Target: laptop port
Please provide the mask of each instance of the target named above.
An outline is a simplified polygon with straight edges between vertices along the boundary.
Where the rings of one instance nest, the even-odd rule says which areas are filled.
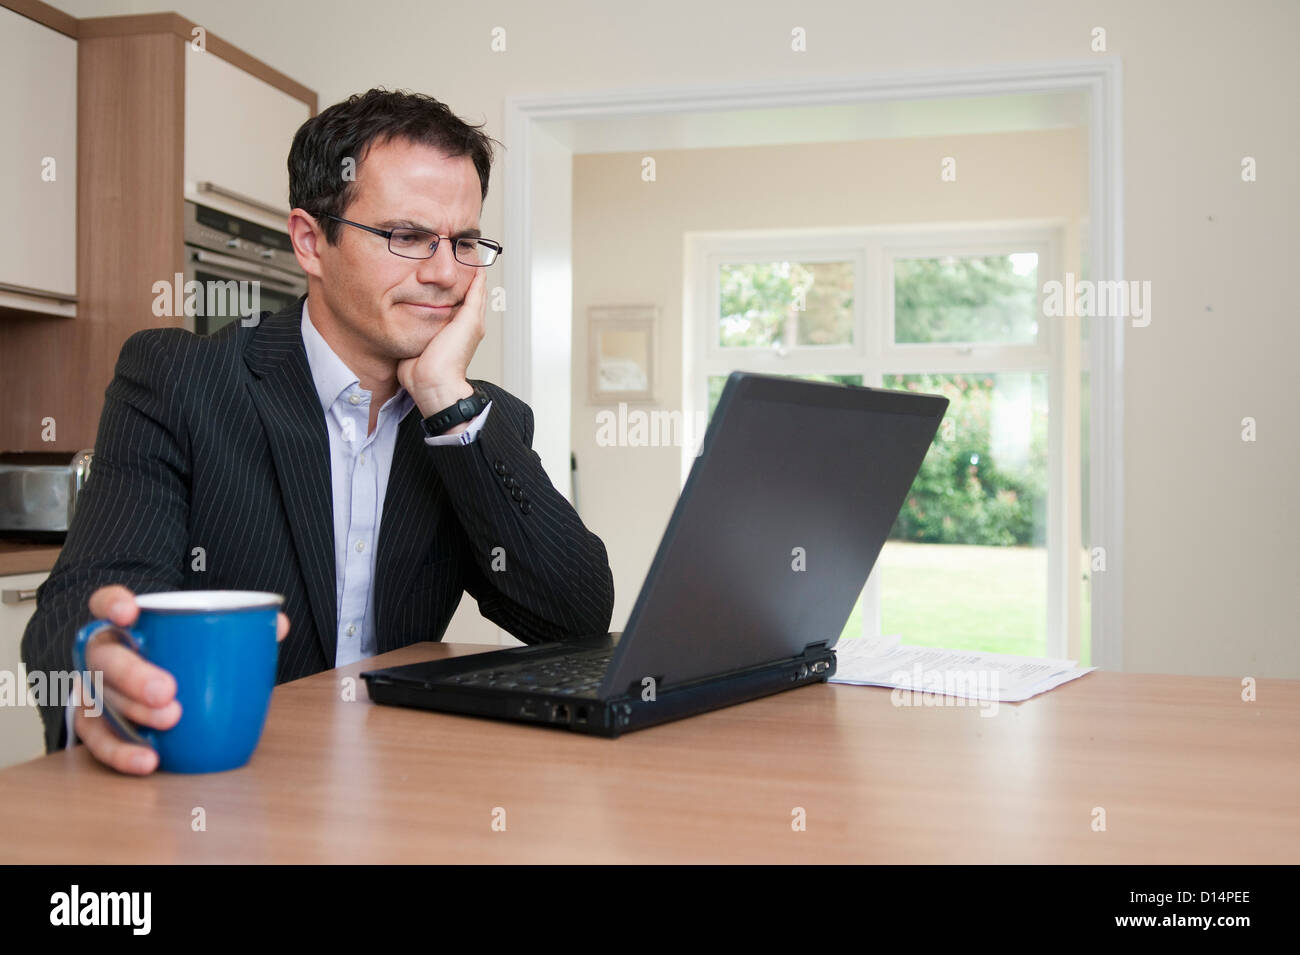
[[[535,718],[537,715],[537,710],[532,700],[523,702],[521,709],[521,715],[526,717]]]
[[[575,724],[586,724],[588,720],[588,708],[584,706],[582,707],[577,707],[576,709]]]
[[[554,721],[568,723],[570,716],[570,712],[567,704],[557,704],[554,708],[554,713],[553,717]]]

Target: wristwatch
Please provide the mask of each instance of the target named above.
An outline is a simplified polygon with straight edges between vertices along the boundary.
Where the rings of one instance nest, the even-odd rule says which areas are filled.
[[[456,425],[470,420],[481,412],[490,399],[482,389],[476,386],[472,395],[443,410],[423,419],[422,425],[426,435],[430,437],[439,436]]]

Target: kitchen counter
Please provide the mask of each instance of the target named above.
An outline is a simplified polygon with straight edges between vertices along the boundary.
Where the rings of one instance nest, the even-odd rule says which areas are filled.
[[[0,540],[0,576],[45,572],[51,570],[61,550],[60,545],[34,544]]]

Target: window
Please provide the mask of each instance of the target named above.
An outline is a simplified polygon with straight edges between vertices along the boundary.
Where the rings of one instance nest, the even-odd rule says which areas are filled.
[[[853,346],[855,338],[853,307],[855,279],[852,262],[795,262],[787,261],[722,264],[719,271],[721,315],[717,324],[717,345],[723,349],[767,348],[784,349],[814,346]]]
[[[685,409],[713,411],[728,374],[737,369],[948,396],[950,408],[843,635],[899,634],[905,643],[1020,654],[1063,656],[1069,629],[1086,623],[1086,613],[1068,613],[1067,584],[1080,588],[1083,553],[1079,483],[1087,448],[1080,452],[1081,392],[1087,374],[1066,380],[1064,354],[1079,355],[1079,327],[1042,319],[1042,283],[1061,274],[1062,224],[895,230],[688,237],[690,299],[684,343]],[[693,449],[683,449],[682,478],[689,472]]]

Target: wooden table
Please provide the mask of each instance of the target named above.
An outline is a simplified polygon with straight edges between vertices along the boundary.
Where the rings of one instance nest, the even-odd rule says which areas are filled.
[[[1297,863],[1300,857],[1300,681],[1259,681],[1257,702],[1241,702],[1239,680],[1098,672],[985,718],[977,706],[895,707],[887,689],[821,684],[608,740],[551,729],[371,704],[358,678],[355,701],[344,701],[344,680],[365,669],[493,649],[485,646],[426,643],[276,687],[263,740],[246,768],[212,775],[125,777],[98,765],[81,746],[0,771],[0,862],[662,862],[704,861],[877,862]],[[806,831],[791,828],[796,806],[806,812]],[[1093,831],[1095,806],[1105,810],[1106,831]],[[191,827],[201,807],[207,830]]]

